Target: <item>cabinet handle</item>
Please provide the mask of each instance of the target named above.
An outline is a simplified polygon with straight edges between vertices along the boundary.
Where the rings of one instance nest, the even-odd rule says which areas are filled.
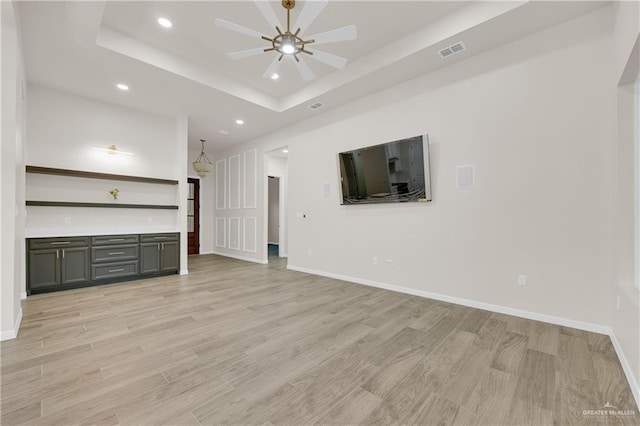
[[[164,243],[162,243],[161,248],[163,251],[164,249]]]
[[[125,253],[123,252],[112,252],[108,253],[108,255],[121,255]]]
[[[56,250],[56,259],[59,259],[59,250]]]
[[[71,242],[70,241],[67,241],[63,242],[52,242],[49,244],[54,245],[62,245],[71,244]]]
[[[112,242],[123,241],[126,239],[122,238],[116,238],[114,239],[110,239],[107,241]]]
[[[168,237],[164,236],[158,236],[154,237],[154,239],[165,239]]]
[[[122,268],[120,269],[115,269],[107,271],[110,273],[117,272],[121,272],[125,270]]]
[[[62,257],[64,260],[65,256],[65,251],[66,250],[62,249]]]
[[[160,243],[158,243],[158,250],[160,250]]]

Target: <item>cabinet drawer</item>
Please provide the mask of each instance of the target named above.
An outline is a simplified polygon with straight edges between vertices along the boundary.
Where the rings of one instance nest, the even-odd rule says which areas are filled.
[[[89,246],[89,237],[72,237],[66,238],[60,237],[58,238],[47,238],[29,239],[29,249],[46,249],[59,248],[78,247]]]
[[[96,236],[92,237],[92,245],[96,246],[99,245],[118,245],[133,244],[138,243],[138,235],[112,235],[108,236]]]
[[[137,260],[138,256],[138,244],[135,245],[115,246],[92,247],[91,252],[91,263],[110,262],[128,260]]]
[[[161,234],[142,234],[140,241],[143,242],[156,242],[173,241],[177,241],[179,238],[179,233],[163,233]]]
[[[130,261],[106,264],[92,265],[92,280],[96,280],[132,276],[138,275],[138,260]]]

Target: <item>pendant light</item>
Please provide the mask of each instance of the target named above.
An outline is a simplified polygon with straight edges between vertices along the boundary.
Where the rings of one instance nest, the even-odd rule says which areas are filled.
[[[212,170],[213,166],[211,162],[208,158],[204,151],[204,146],[205,140],[201,138],[200,142],[202,143],[202,149],[200,154],[192,164],[194,169],[200,177],[205,178],[207,174]]]

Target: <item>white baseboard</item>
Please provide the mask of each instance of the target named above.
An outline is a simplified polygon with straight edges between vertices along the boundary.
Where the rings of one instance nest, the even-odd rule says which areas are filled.
[[[423,297],[480,309],[513,316],[555,324],[597,333],[609,335],[611,328],[606,326],[559,317],[498,305],[452,296],[378,282],[370,280],[310,269],[293,265],[288,265],[288,269],[327,277],[375,287],[397,292]]]
[[[23,314],[22,308],[20,306],[18,313],[13,329],[1,332],[0,333],[0,341],[2,341],[16,338],[18,334]]]
[[[27,296],[27,295],[26,291],[22,292],[21,293],[21,300],[26,300]]]
[[[610,328],[609,336],[615,349],[632,392],[636,403],[636,408],[640,409],[640,387],[632,371],[629,363],[619,342],[612,329]]]
[[[265,259],[259,259],[232,254],[231,253],[221,252],[214,251],[213,254],[245,261],[262,264],[266,264],[269,262]]]
[[[597,324],[580,321],[503,306],[472,300],[394,285],[343,275],[292,265],[286,267],[291,270],[317,275],[398,292],[447,302],[494,312],[578,329],[591,332],[608,335],[615,349],[634,397],[637,407],[640,407],[640,388],[621,347],[611,327]]]
[[[189,273],[188,269],[184,269],[179,271],[179,275],[188,275]]]
[[[204,252],[200,252],[198,255],[203,255],[214,254],[214,251],[208,251]]]

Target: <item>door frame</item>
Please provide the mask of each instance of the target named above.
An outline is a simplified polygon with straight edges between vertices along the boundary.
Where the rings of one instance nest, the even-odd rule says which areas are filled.
[[[269,213],[268,206],[268,199],[269,195],[268,188],[268,181],[269,177],[278,178],[279,184],[278,189],[279,193],[278,232],[278,257],[287,257],[287,253],[282,253],[282,243],[285,239],[285,201],[283,196],[284,190],[284,184],[285,176],[279,174],[267,173],[267,193],[265,199],[267,201],[265,204],[266,222],[268,228],[268,221]],[[268,252],[268,232],[267,230],[266,246]],[[285,248],[288,245],[285,243]],[[267,261],[268,259],[268,253],[267,255]]]
[[[187,189],[190,182],[193,181],[197,184],[198,193],[197,194],[197,214],[198,222],[197,220],[198,230],[196,234],[197,242],[197,252],[193,255],[197,255],[201,254],[202,228],[200,225],[201,219],[201,208],[202,204],[201,200],[200,191],[202,181],[200,177],[188,176],[187,179]],[[188,250],[189,250],[188,243],[188,230],[187,233],[187,255],[189,255]],[[194,214],[195,212],[195,205],[194,207]],[[195,229],[195,222],[194,227]]]

